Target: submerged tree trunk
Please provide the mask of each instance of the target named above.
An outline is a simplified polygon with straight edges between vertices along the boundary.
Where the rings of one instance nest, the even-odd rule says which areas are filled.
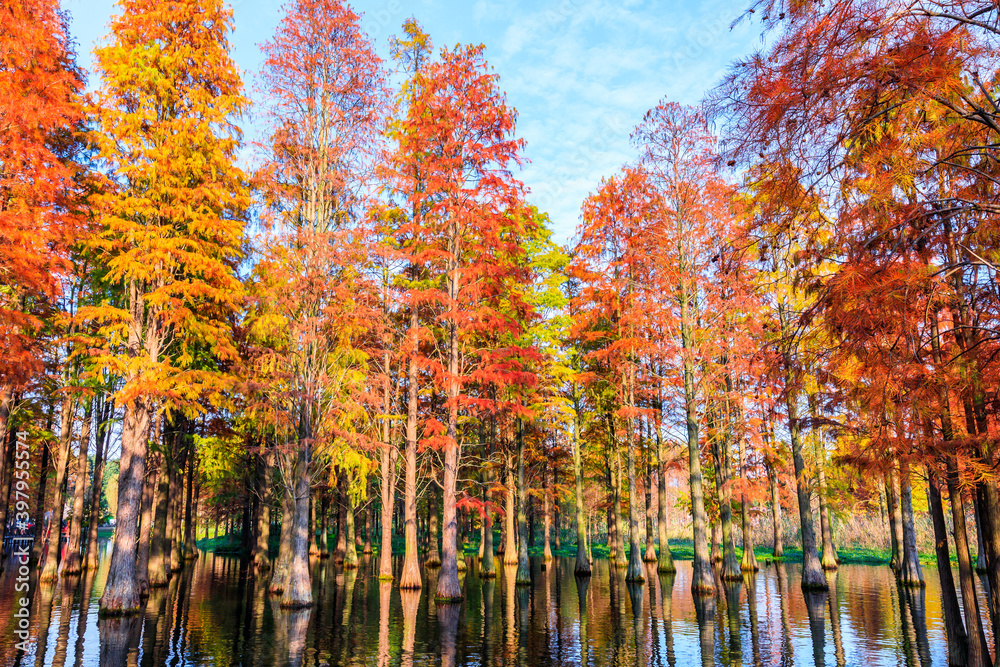
[[[140,592],[136,574],[136,549],[138,534],[138,523],[145,470],[146,448],[150,423],[151,407],[142,397],[126,403],[122,438],[116,521],[110,565],[103,595],[100,600],[100,609],[104,615],[132,614],[139,612]]]
[[[171,484],[170,501],[171,513],[168,525],[168,532],[171,541],[169,566],[171,572],[177,572],[181,570],[183,565],[182,522],[182,514],[184,494],[184,472],[189,458],[190,448],[193,442],[187,430],[187,423],[182,420],[182,430],[179,436],[181,443],[179,448],[180,454],[179,459],[171,472]],[[244,540],[249,539],[249,525],[246,525],[243,532]],[[245,543],[248,552],[249,544]]]
[[[293,528],[295,509],[295,500],[294,479],[282,479],[280,486],[282,498],[282,509],[278,556],[275,562],[269,586],[269,593],[276,595],[283,593],[287,585],[292,557],[292,550]],[[287,467],[282,472],[287,475]]]
[[[613,560],[615,567],[626,568],[628,564],[628,555],[625,548],[625,522],[622,512],[622,480],[626,473],[623,468],[620,449],[614,436],[612,434],[612,448],[615,474],[612,490],[613,500],[611,509],[614,519],[616,531],[616,549]]]
[[[759,566],[755,554],[749,514],[750,506],[750,501],[747,491],[747,462],[745,441],[742,436],[737,436],[739,444],[739,457],[740,475],[743,481],[740,498],[741,512],[741,522],[743,549],[743,555],[741,563],[741,570],[745,572],[755,572],[759,570]]]
[[[404,524],[405,528],[405,546],[404,561],[400,578],[400,587],[404,589],[419,589],[422,585],[419,563],[417,532],[416,468],[418,391],[417,382],[417,362],[418,342],[417,338],[418,318],[416,307],[410,306],[410,355],[408,373],[408,399],[405,444]]]
[[[825,570],[836,570],[838,566],[838,560],[832,534],[832,527],[829,513],[825,470],[827,461],[822,429],[819,425],[819,412],[818,399],[814,394],[810,394],[808,400],[810,415],[813,421],[813,427],[817,472],[817,478],[822,550],[821,566]]]
[[[787,343],[782,351],[782,358],[784,369],[785,398],[795,477],[802,543],[803,561],[801,586],[806,590],[828,590],[828,584],[818,556],[811,503],[812,488],[806,473],[799,411],[797,386],[798,380],[790,346],[794,343],[787,312],[784,303],[779,303],[778,311],[782,336],[791,342]]]
[[[197,477],[196,473],[199,459],[196,455],[194,440],[190,436],[189,443],[189,449],[187,457],[187,476],[185,486],[184,527],[183,534],[183,550],[181,555],[183,560],[192,560],[197,558],[198,552],[195,544],[196,540],[196,519]],[[266,504],[267,521],[262,529],[269,534],[270,507]],[[265,540],[265,558],[267,553]],[[193,436],[193,432],[189,435]]]
[[[74,499],[72,508],[69,533],[66,548],[66,556],[61,566],[61,573],[65,575],[72,575],[79,574],[82,570],[81,538],[87,481],[89,476],[89,451],[91,431],[91,419],[93,408],[93,403],[91,399],[86,406],[82,422],[79,449],[76,468],[76,479],[74,487]]]
[[[905,459],[900,461],[900,494],[904,536],[903,547],[903,559],[902,566],[899,572],[899,580],[903,585],[912,586],[924,586],[924,580],[917,550],[912,503],[910,472],[909,464]]]
[[[432,485],[428,490],[427,500],[428,512],[428,554],[425,560],[425,566],[432,568],[440,567],[441,563],[441,557],[439,549],[438,522],[437,491]]]
[[[346,549],[344,561],[344,567],[347,569],[354,569],[358,567],[359,561],[357,550],[356,529],[356,516],[354,500],[349,491],[350,485],[350,479],[348,482],[348,493],[344,494],[343,501],[345,508],[345,525]]]
[[[902,565],[903,537],[902,516],[900,510],[900,506],[898,486],[898,477],[894,467],[891,468],[886,480],[887,493],[889,500],[890,533],[893,551],[890,567],[898,572]]]
[[[482,536],[482,553],[479,577],[482,579],[491,579],[496,577],[495,555],[493,535],[493,513],[489,505],[488,489],[492,486],[492,473],[488,471],[486,484],[487,490],[484,491],[484,512],[481,518],[483,535]]]
[[[959,470],[953,454],[947,457],[947,483],[952,511],[954,534],[958,559],[960,584],[968,643],[968,667],[985,667],[990,664],[989,651],[983,628],[976,587],[975,574],[969,550],[964,501],[959,483]]]
[[[801,427],[798,417],[797,395],[792,388],[794,381],[791,375],[791,361],[786,359],[786,402],[793,459],[796,478],[796,485],[802,541],[803,562],[801,586],[805,590],[828,590],[828,585],[817,552],[813,515],[811,505],[811,492],[806,472],[802,449]]]
[[[325,559],[330,557],[329,544],[329,536],[330,494],[328,490],[320,495],[317,541],[318,552],[321,559]]]
[[[657,531],[657,515],[654,506],[656,500],[655,495],[654,468],[650,465],[648,449],[644,448],[644,458],[646,470],[645,480],[646,542],[643,560],[648,563],[658,562],[654,542]]]
[[[100,411],[94,411],[92,415],[93,422],[92,429],[96,434],[96,448],[94,474],[90,497],[88,535],[85,568],[90,571],[96,571],[98,564],[98,553],[97,544],[100,515],[100,506],[103,489],[103,480],[105,464],[104,454],[106,447],[108,427],[106,423],[107,419],[110,414],[109,404],[105,403]],[[142,501],[145,512],[145,493]],[[152,489],[151,486],[149,496],[151,502]],[[140,575],[145,579],[145,572]]]
[[[457,484],[459,460],[459,450],[457,438],[457,389],[450,409],[453,414],[449,418],[449,438],[451,442],[445,448],[442,492],[443,500],[443,528],[442,532],[441,565],[434,600],[439,603],[460,602],[464,597],[458,576],[456,488]],[[457,376],[457,358],[453,360],[454,372]]]
[[[42,556],[43,542],[43,530],[45,526],[45,511],[47,495],[48,470],[50,466],[51,449],[47,438],[42,441],[42,452],[39,470],[39,481],[36,496],[36,512],[31,559],[35,564],[39,562]],[[46,430],[51,430],[51,414],[50,414]]]
[[[613,567],[619,560],[618,552],[619,548],[619,527],[617,521],[617,513],[614,509],[616,495],[613,490],[617,487],[616,472],[612,451],[609,445],[606,458],[607,484],[605,495],[607,499],[607,544],[609,552],[609,559]]]
[[[577,553],[574,568],[575,574],[581,576],[589,576],[592,572],[587,548],[586,519],[586,512],[583,491],[583,480],[580,444],[581,417],[579,399],[575,385],[574,388],[573,453],[573,465],[575,489],[574,494],[577,541]]]
[[[659,550],[657,571],[663,573],[675,573],[676,569],[669,546],[667,531],[666,500],[666,481],[667,451],[666,444],[663,440],[660,428],[662,404],[658,397],[654,413],[656,420],[654,429],[657,450],[658,518],[657,524],[658,528]]]
[[[373,551],[373,543],[372,539],[373,523],[372,518],[373,512],[371,486],[369,483],[368,488],[368,501],[365,505],[365,525],[364,529],[365,533],[361,551],[365,555],[370,555]]]
[[[172,430],[163,436],[159,458],[159,465],[153,505],[151,529],[148,537],[150,544],[149,550],[148,581],[150,588],[162,587],[167,585],[169,578],[169,537],[167,533],[170,488],[169,479],[169,470],[172,464],[172,455],[175,444],[175,436]]]
[[[769,480],[772,514],[772,532],[773,550],[772,554],[775,559],[783,559],[782,523],[781,518],[781,510],[777,471],[771,463],[766,463]]]
[[[964,626],[953,577],[948,542],[948,536],[940,492],[934,479],[930,477],[928,487],[928,500],[935,538],[935,550],[938,575],[941,587],[941,596],[948,650],[949,667],[964,667],[968,662],[968,636]]]
[[[391,581],[393,577],[392,562],[392,539],[393,511],[395,504],[396,468],[398,456],[398,451],[389,441],[389,424],[385,423],[383,433],[385,439],[381,465],[381,526],[379,564],[379,581]]]
[[[347,555],[347,541],[346,518],[348,487],[347,476],[344,470],[338,468],[336,486],[333,490],[336,515],[336,537],[333,558],[336,563],[343,563]]]
[[[630,428],[626,439],[627,455],[627,470],[629,501],[629,549],[628,564],[626,574],[626,581],[639,583],[645,581],[639,530],[639,515],[636,480],[635,449],[632,442],[635,432],[634,428]]]
[[[524,456],[524,429],[522,420],[518,416],[516,430],[517,484],[517,514],[518,536],[518,555],[515,581],[516,585],[530,585],[531,581],[530,570],[530,564],[528,558],[528,534],[526,510],[527,506],[527,490],[525,486],[524,469],[525,465]]]
[[[715,408],[710,408],[709,426],[712,442],[712,451],[715,464],[715,477],[722,537],[722,557],[721,578],[725,581],[735,581],[743,579],[739,562],[736,557],[732,520],[732,499],[731,470],[729,462],[729,430],[728,423],[724,423],[720,429],[715,422]]]
[[[271,513],[271,498],[272,476],[271,453],[268,449],[261,457],[260,462],[262,470],[259,477],[260,481],[258,489],[258,494],[260,498],[260,508],[257,524],[257,540],[254,548],[253,563],[256,570],[260,573],[266,572],[270,567],[269,548]]]
[[[505,501],[505,517],[502,548],[504,554],[503,563],[507,565],[513,565],[518,563],[517,546],[515,536],[516,511],[515,506],[515,481],[513,469],[514,464],[510,456],[507,456],[506,475],[507,479]]]
[[[55,483],[51,493],[49,505],[50,525],[46,538],[44,556],[44,563],[39,579],[42,583],[58,580],[58,573],[62,519],[64,507],[64,492],[67,481],[74,418],[75,402],[69,395],[63,399],[60,415],[60,438],[55,463]]]
[[[683,348],[683,380],[689,467],[690,498],[692,507],[693,554],[691,590],[696,597],[715,593],[715,584],[707,541],[707,519],[705,507],[703,482],[700,458],[700,446],[698,430],[697,399],[694,379],[693,360],[690,356],[694,343],[691,327],[691,306],[686,286],[682,285],[680,291],[682,350]]]
[[[543,561],[547,562],[552,560],[553,556],[550,543],[551,518],[550,507],[550,473],[547,465],[543,474],[543,528],[544,534]]]
[[[0,572],[3,572],[3,564],[8,554],[5,544],[7,520],[10,503],[11,482],[13,478],[15,459],[15,452],[17,445],[17,434],[10,426],[9,422],[5,422],[7,430],[0,443]],[[0,402],[0,412],[4,409],[2,402]]]
[[[723,557],[720,547],[721,538],[720,533],[719,522],[715,520],[711,520],[711,561],[714,563],[721,563]]]
[[[281,600],[281,607],[292,608],[306,607],[313,605],[311,581],[308,560],[309,504],[310,500],[309,449],[310,434],[304,434],[299,440],[294,475],[294,511],[292,516],[291,555],[286,583]]]

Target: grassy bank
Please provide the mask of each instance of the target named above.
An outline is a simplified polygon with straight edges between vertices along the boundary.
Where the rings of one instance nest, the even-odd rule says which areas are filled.
[[[870,548],[840,548],[837,552],[841,564],[859,564],[888,565],[891,558],[891,550]],[[242,553],[240,537],[237,535],[214,538],[202,538],[196,542],[198,549],[219,554],[238,555]],[[671,554],[675,560],[693,560],[693,543],[689,540],[670,540]],[[802,552],[799,547],[785,547],[783,562],[802,562]],[[560,549],[552,549],[554,556],[576,557],[576,543],[564,543]],[[773,560],[770,547],[759,546],[754,549],[757,559],[762,563]],[[606,559],[609,555],[608,544],[598,543],[591,546],[594,558]],[[920,552],[920,564],[927,566],[936,565],[935,553]],[[465,544],[465,555],[478,554],[479,541],[471,542]],[[402,555],[404,550],[403,539],[393,539],[393,555]],[[541,540],[537,540],[535,546],[529,548],[529,556],[543,556]],[[269,544],[272,558],[278,554],[278,540],[274,537]],[[328,540],[329,550],[334,550],[336,540],[332,534]],[[742,548],[736,547],[737,558],[742,558]],[[499,546],[500,540],[497,534],[494,544]],[[952,562],[957,564],[956,556],[952,553]],[[379,544],[372,545],[377,553]]]

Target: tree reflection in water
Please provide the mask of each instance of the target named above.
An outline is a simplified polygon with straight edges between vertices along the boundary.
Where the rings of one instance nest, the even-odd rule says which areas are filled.
[[[714,667],[715,633],[716,599],[712,595],[700,595],[693,598],[697,621],[701,661],[702,667]]]
[[[123,617],[108,617],[98,620],[98,626],[101,644],[100,651],[100,667],[132,667],[138,664],[138,649],[140,637],[142,630],[142,619],[137,614]]]
[[[20,657],[8,617],[0,618],[0,665],[63,667],[67,665],[205,666],[374,665],[385,667],[448,664],[476,667],[591,665],[678,667],[696,664],[730,667],[888,665],[900,667],[945,667],[948,661],[938,576],[928,576],[926,589],[899,587],[886,567],[846,565],[829,575],[829,593],[804,593],[798,588],[799,564],[770,564],[739,582],[718,585],[712,596],[694,599],[690,594],[690,562],[680,561],[677,575],[658,573],[650,566],[645,584],[626,584],[623,573],[598,558],[589,577],[575,577],[572,558],[547,564],[534,560],[531,586],[516,586],[516,565],[501,569],[499,579],[480,579],[478,562],[472,561],[463,581],[464,603],[437,606],[428,594],[435,574],[426,572],[422,591],[400,591],[396,582],[378,583],[375,559],[363,559],[358,570],[348,571],[331,561],[315,560],[315,607],[294,612],[282,608],[252,571],[233,558],[208,555],[171,578],[167,587],[153,589],[137,616],[99,620],[94,610],[106,570],[32,589],[30,613],[31,640]],[[12,600],[14,580],[0,576],[0,608]]]
[[[818,667],[825,667],[825,608],[829,593],[825,591],[803,591],[813,649],[813,666]]]

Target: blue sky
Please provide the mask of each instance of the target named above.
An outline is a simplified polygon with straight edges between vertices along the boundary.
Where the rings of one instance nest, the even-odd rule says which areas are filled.
[[[693,105],[722,77],[730,61],[759,47],[759,28],[745,23],[730,31],[730,23],[749,5],[748,0],[711,0],[701,3],[666,0],[655,1],[555,0],[547,2],[480,0],[360,0],[350,4],[363,15],[362,24],[385,58],[388,54],[388,40],[411,15],[425,27],[437,47],[459,43],[483,43],[512,106],[519,111],[518,134],[527,140],[525,155],[529,161],[520,176],[533,192],[529,200],[551,216],[557,242],[566,242],[573,236],[583,198],[597,187],[602,176],[609,175],[634,156],[628,137],[645,112],[663,98]],[[236,25],[232,39],[235,59],[244,71],[247,85],[262,61],[258,45],[270,37],[281,16],[280,3],[272,0],[232,0]],[[72,31],[78,43],[80,64],[90,70],[93,46],[108,33],[108,21],[116,9],[114,0],[63,0],[63,6],[72,14]]]

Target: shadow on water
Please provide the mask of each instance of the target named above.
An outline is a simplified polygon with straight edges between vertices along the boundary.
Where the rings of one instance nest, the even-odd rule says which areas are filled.
[[[433,664],[499,667],[571,665],[665,667],[696,665],[724,667],[894,665],[901,667],[945,667],[948,662],[938,578],[929,572],[927,588],[899,587],[886,567],[850,565],[828,575],[829,592],[803,592],[798,585],[801,571],[797,564],[770,564],[734,583],[718,582],[712,595],[693,598],[690,592],[691,563],[679,561],[677,574],[662,574],[649,563],[643,584],[626,583],[623,571],[597,559],[590,577],[575,577],[573,559],[532,560],[531,585],[516,586],[516,566],[500,566],[497,579],[480,579],[478,562],[471,556],[461,582],[466,599],[460,604],[437,605],[433,600],[437,571],[424,571],[423,589],[401,591],[396,582],[378,582],[376,560],[366,555],[356,570],[346,570],[329,560],[312,559],[315,606],[302,610],[286,610],[267,592],[268,576],[257,577],[240,559],[204,554],[162,587],[152,590],[139,616],[100,619],[96,611],[107,567],[44,586],[31,578],[29,594],[15,591],[11,568],[0,577],[0,609],[14,609],[21,595],[29,595],[27,642],[16,636],[19,621],[10,614],[0,617],[0,665],[37,666],[93,665],[151,667],[167,665],[328,666],[367,664],[389,667]]]

